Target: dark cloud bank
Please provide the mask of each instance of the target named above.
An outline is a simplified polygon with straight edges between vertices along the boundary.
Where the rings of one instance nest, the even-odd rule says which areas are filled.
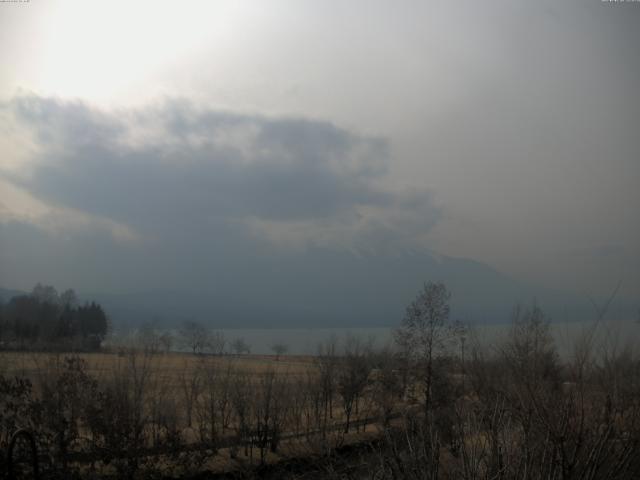
[[[135,111],[104,112],[81,103],[25,95],[1,106],[20,126],[33,134],[40,152],[23,171],[0,171],[2,177],[45,203],[78,211],[121,225],[135,233],[134,239],[122,241],[99,229],[85,228],[53,233],[25,221],[4,222],[0,233],[1,283],[11,288],[14,275],[99,293],[117,322],[140,321],[156,315],[173,322],[192,316],[216,326],[305,326],[394,325],[402,315],[404,307],[426,280],[444,280],[454,293],[454,314],[467,320],[488,322],[505,320],[514,302],[536,296],[569,319],[589,314],[578,299],[523,285],[475,261],[436,256],[423,249],[424,238],[442,215],[429,192],[401,192],[384,187],[388,150],[384,140],[359,136],[329,123],[296,118],[276,119],[202,109],[183,101],[171,101]],[[100,294],[106,292],[126,292],[120,295]]]

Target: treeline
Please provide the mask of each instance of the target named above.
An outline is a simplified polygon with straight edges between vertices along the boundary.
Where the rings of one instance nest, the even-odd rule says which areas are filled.
[[[108,319],[102,307],[94,302],[80,305],[74,291],[70,289],[59,294],[54,287],[37,284],[30,294],[15,296],[5,305],[0,305],[0,346],[4,349],[29,349],[46,350],[53,349],[98,350],[106,335],[109,327]]]
[[[251,347],[241,336],[231,341],[227,340],[223,332],[213,330],[194,320],[184,320],[174,334],[169,330],[160,328],[157,321],[146,321],[127,335],[119,338],[113,338],[110,346],[119,349],[133,347],[151,353],[168,353],[173,350],[186,351],[195,354],[211,354],[215,355],[234,354],[239,355],[251,353]],[[272,346],[272,350],[279,356],[287,352],[288,346],[280,342]]]

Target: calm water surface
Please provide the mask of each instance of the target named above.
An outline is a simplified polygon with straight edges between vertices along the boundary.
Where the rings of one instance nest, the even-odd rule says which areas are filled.
[[[349,335],[354,336],[377,347],[393,344],[393,328],[320,328],[290,329],[220,329],[227,341],[231,343],[234,339],[243,338],[251,347],[251,352],[257,354],[272,354],[271,346],[277,343],[282,343],[288,346],[290,354],[316,354],[319,343],[335,338],[339,347]],[[603,322],[594,329],[594,323],[552,323],[552,333],[559,352],[563,356],[570,355],[576,340],[593,331],[594,341],[598,347],[606,346],[620,348],[631,346],[640,349],[640,323],[632,321],[618,321],[614,322]],[[474,338],[481,344],[490,347],[498,347],[509,331],[509,325],[487,325],[473,327],[470,336]]]

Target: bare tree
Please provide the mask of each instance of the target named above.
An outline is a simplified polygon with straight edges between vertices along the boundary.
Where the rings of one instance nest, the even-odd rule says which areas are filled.
[[[264,464],[266,449],[269,448],[274,454],[277,450],[286,417],[287,410],[285,400],[287,396],[287,380],[282,376],[278,376],[275,371],[270,370],[260,375],[252,395],[253,404],[252,413],[252,437],[260,452],[260,461]]]
[[[346,420],[344,432],[348,434],[352,417],[352,413],[358,414],[359,401],[367,384],[370,370],[370,364],[368,358],[367,351],[356,337],[348,337],[346,343],[343,361],[338,371],[338,390],[343,401],[343,408]]]
[[[182,393],[184,410],[186,415],[186,422],[188,427],[192,427],[193,413],[194,409],[202,388],[202,380],[201,376],[203,372],[199,368],[195,370],[192,366],[185,362],[182,373],[180,376],[180,388]]]
[[[322,431],[326,431],[328,420],[333,418],[333,399],[336,391],[337,371],[338,366],[337,359],[337,338],[333,336],[318,346],[318,353],[315,364],[318,370],[318,375],[317,382],[320,388],[322,412]],[[310,386],[316,386],[312,382]]]
[[[60,299],[56,289],[52,286],[48,285],[42,285],[41,283],[37,283],[37,285],[32,289],[31,296],[35,298],[44,303],[48,303],[54,305],[59,305]]]
[[[401,397],[402,387],[402,379],[398,372],[396,360],[390,350],[384,349],[378,355],[376,369],[372,371],[373,389],[373,399],[382,414],[383,422],[383,427],[389,427],[393,413],[397,406]]]
[[[180,330],[180,336],[185,347],[190,349],[194,354],[201,353],[207,345],[208,341],[208,333],[205,327],[198,322],[191,320],[187,320],[182,323]]]
[[[161,334],[160,335],[158,340],[159,340],[160,345],[164,352],[165,353],[169,353],[174,342],[174,340],[173,336],[170,332],[166,331]]]
[[[553,377],[558,378],[559,372],[558,357],[550,329],[550,323],[538,305],[534,302],[530,308],[525,308],[520,305],[515,306],[512,316],[512,323],[507,343],[504,348],[504,353],[513,372],[523,381],[532,388],[538,385],[544,380]]]
[[[143,350],[153,354],[158,353],[161,347],[160,334],[156,328],[157,324],[155,321],[150,321],[142,324],[138,329],[135,335],[135,341],[137,346],[142,348]]]
[[[288,352],[289,346],[283,343],[276,343],[271,346],[271,350],[276,354],[276,361],[279,361],[280,357],[280,356],[284,355]]]
[[[151,420],[150,412],[147,407],[150,393],[149,384],[153,373],[150,362],[152,357],[149,353],[139,354],[131,351],[125,359],[124,365],[119,365],[111,377],[102,386],[94,412],[88,416],[88,425],[96,451],[107,452],[115,458],[114,464],[119,478],[134,478],[143,463],[151,461],[143,455],[148,428]]]
[[[208,348],[216,355],[223,355],[225,350],[226,342],[224,334],[221,332],[217,331],[209,335],[208,342]]]
[[[448,342],[455,336],[456,326],[449,321],[450,308],[449,301],[451,295],[444,284],[430,282],[425,284],[422,290],[407,308],[405,316],[400,326],[395,332],[395,340],[410,363],[409,367],[420,374],[424,389],[424,404],[425,414],[429,415],[431,408],[435,357],[444,350]]]
[[[216,365],[207,361],[200,364],[199,368],[202,381],[202,393],[196,403],[196,409],[199,422],[199,432],[200,440],[204,443],[208,443],[215,452],[220,427],[219,426],[218,404],[219,382],[220,373]]]
[[[73,289],[68,289],[60,294],[59,299],[60,303],[63,308],[68,307],[73,308],[77,307],[79,303],[77,295]]]
[[[234,419],[234,426],[236,433],[236,445],[232,446],[231,453],[232,459],[236,454],[235,446],[244,445],[245,455],[249,455],[250,449],[252,449],[251,436],[251,419],[253,403],[251,400],[252,396],[252,388],[251,381],[245,372],[235,372],[231,379],[230,390],[230,400],[233,411]]]
[[[250,346],[246,343],[244,339],[240,337],[233,341],[231,345],[232,350],[238,355],[247,354],[251,353],[250,352]]]

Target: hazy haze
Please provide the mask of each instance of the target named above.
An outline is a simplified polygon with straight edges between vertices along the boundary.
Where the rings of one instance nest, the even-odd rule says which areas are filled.
[[[295,286],[327,264],[327,251],[375,262],[416,254],[434,259],[467,258],[522,285],[537,285],[574,294],[606,295],[621,281],[620,295],[637,302],[640,295],[640,142],[638,138],[640,123],[640,4],[593,1],[389,2],[366,1],[140,2],[37,2],[0,4],[0,287],[28,289],[38,281],[91,292],[214,291],[238,298],[259,295],[261,283],[272,283],[278,294],[270,301],[285,303],[302,295],[300,313],[335,297],[327,271],[314,286],[315,301],[308,288],[300,295]],[[361,270],[346,271],[353,263],[336,259],[334,274],[346,285],[367,284],[361,300],[376,292],[376,284]],[[409,299],[421,286],[414,271],[406,279],[385,279],[380,285],[401,284]],[[406,299],[395,296],[389,315]],[[473,276],[467,267],[456,270],[459,277]],[[388,270],[403,275],[398,265]]]

